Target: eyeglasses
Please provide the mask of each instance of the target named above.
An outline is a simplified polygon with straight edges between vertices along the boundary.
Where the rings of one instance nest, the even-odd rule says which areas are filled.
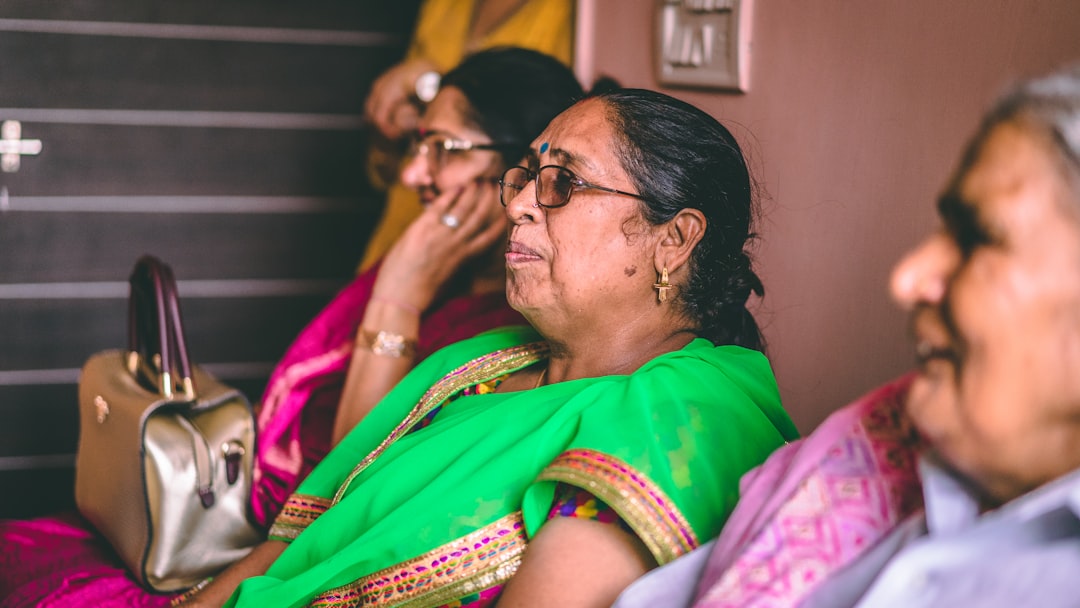
[[[500,187],[500,200],[504,207],[525,188],[528,182],[535,179],[536,185],[535,192],[536,202],[541,206],[547,208],[555,208],[564,206],[568,203],[573,192],[584,189],[594,189],[644,200],[648,200],[641,195],[589,183],[581,179],[568,169],[557,165],[547,165],[540,168],[535,172],[525,167],[518,166],[507,169],[499,181]]]
[[[451,159],[473,150],[498,151],[505,151],[520,147],[520,144],[510,143],[478,143],[464,139],[454,138],[444,133],[435,131],[419,130],[410,135],[407,155],[411,158],[422,154],[434,172],[448,165]]]

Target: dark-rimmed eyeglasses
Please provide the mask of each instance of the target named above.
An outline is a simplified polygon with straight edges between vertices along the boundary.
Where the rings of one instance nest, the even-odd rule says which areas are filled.
[[[445,133],[436,131],[419,130],[410,134],[407,155],[411,158],[422,154],[433,171],[437,171],[445,166],[455,157],[471,151],[478,150],[504,152],[513,150],[522,146],[515,143],[479,143],[466,139],[453,137]]]
[[[535,192],[536,202],[541,206],[547,208],[555,208],[564,206],[568,203],[573,192],[585,189],[592,189],[635,198],[641,200],[647,200],[643,195],[623,191],[587,182],[575,175],[572,171],[557,165],[546,165],[535,171],[520,165],[506,170],[500,180],[500,201],[504,207],[525,188],[529,181],[535,180]]]

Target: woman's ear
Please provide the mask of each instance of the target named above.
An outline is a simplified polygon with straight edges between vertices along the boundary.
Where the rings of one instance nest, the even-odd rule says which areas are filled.
[[[708,221],[700,210],[689,208],[684,208],[673,218],[661,226],[661,237],[657,244],[654,259],[655,270],[659,274],[665,267],[670,274],[676,274],[681,268],[685,267],[698,243],[703,239]]]

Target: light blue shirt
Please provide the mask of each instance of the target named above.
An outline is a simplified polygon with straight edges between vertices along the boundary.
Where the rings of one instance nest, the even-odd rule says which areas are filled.
[[[927,512],[910,518],[856,562],[827,581],[804,602],[803,608],[974,606],[993,608],[1080,606],[1080,469],[1014,500],[993,511],[979,515],[976,498],[957,479],[925,459],[919,464]]]
[[[998,608],[1080,606],[1080,469],[980,517],[976,499],[964,485],[942,469],[925,460],[919,463],[927,514],[910,517],[859,559],[827,580],[801,604],[801,608],[977,607]],[[620,596],[615,608],[689,606],[715,540],[638,580]]]

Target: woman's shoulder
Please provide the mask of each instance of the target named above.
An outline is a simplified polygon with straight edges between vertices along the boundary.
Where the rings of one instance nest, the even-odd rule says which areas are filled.
[[[758,351],[734,345],[717,346],[702,338],[696,338],[681,349],[660,355],[648,362],[627,378],[632,383],[666,383],[674,394],[696,394],[699,390],[703,396],[711,399],[723,396],[725,392],[752,393],[758,399],[779,400],[778,390],[770,362],[764,354]]]
[[[782,406],[778,386],[768,358],[762,352],[734,345],[716,346],[707,340],[699,338],[692,341],[682,349],[660,355],[626,378],[627,401],[635,403],[656,424],[667,420],[676,425],[685,424],[690,416],[705,426],[729,426],[741,423],[750,426],[761,426],[779,434],[786,440],[796,439],[799,433]]]

